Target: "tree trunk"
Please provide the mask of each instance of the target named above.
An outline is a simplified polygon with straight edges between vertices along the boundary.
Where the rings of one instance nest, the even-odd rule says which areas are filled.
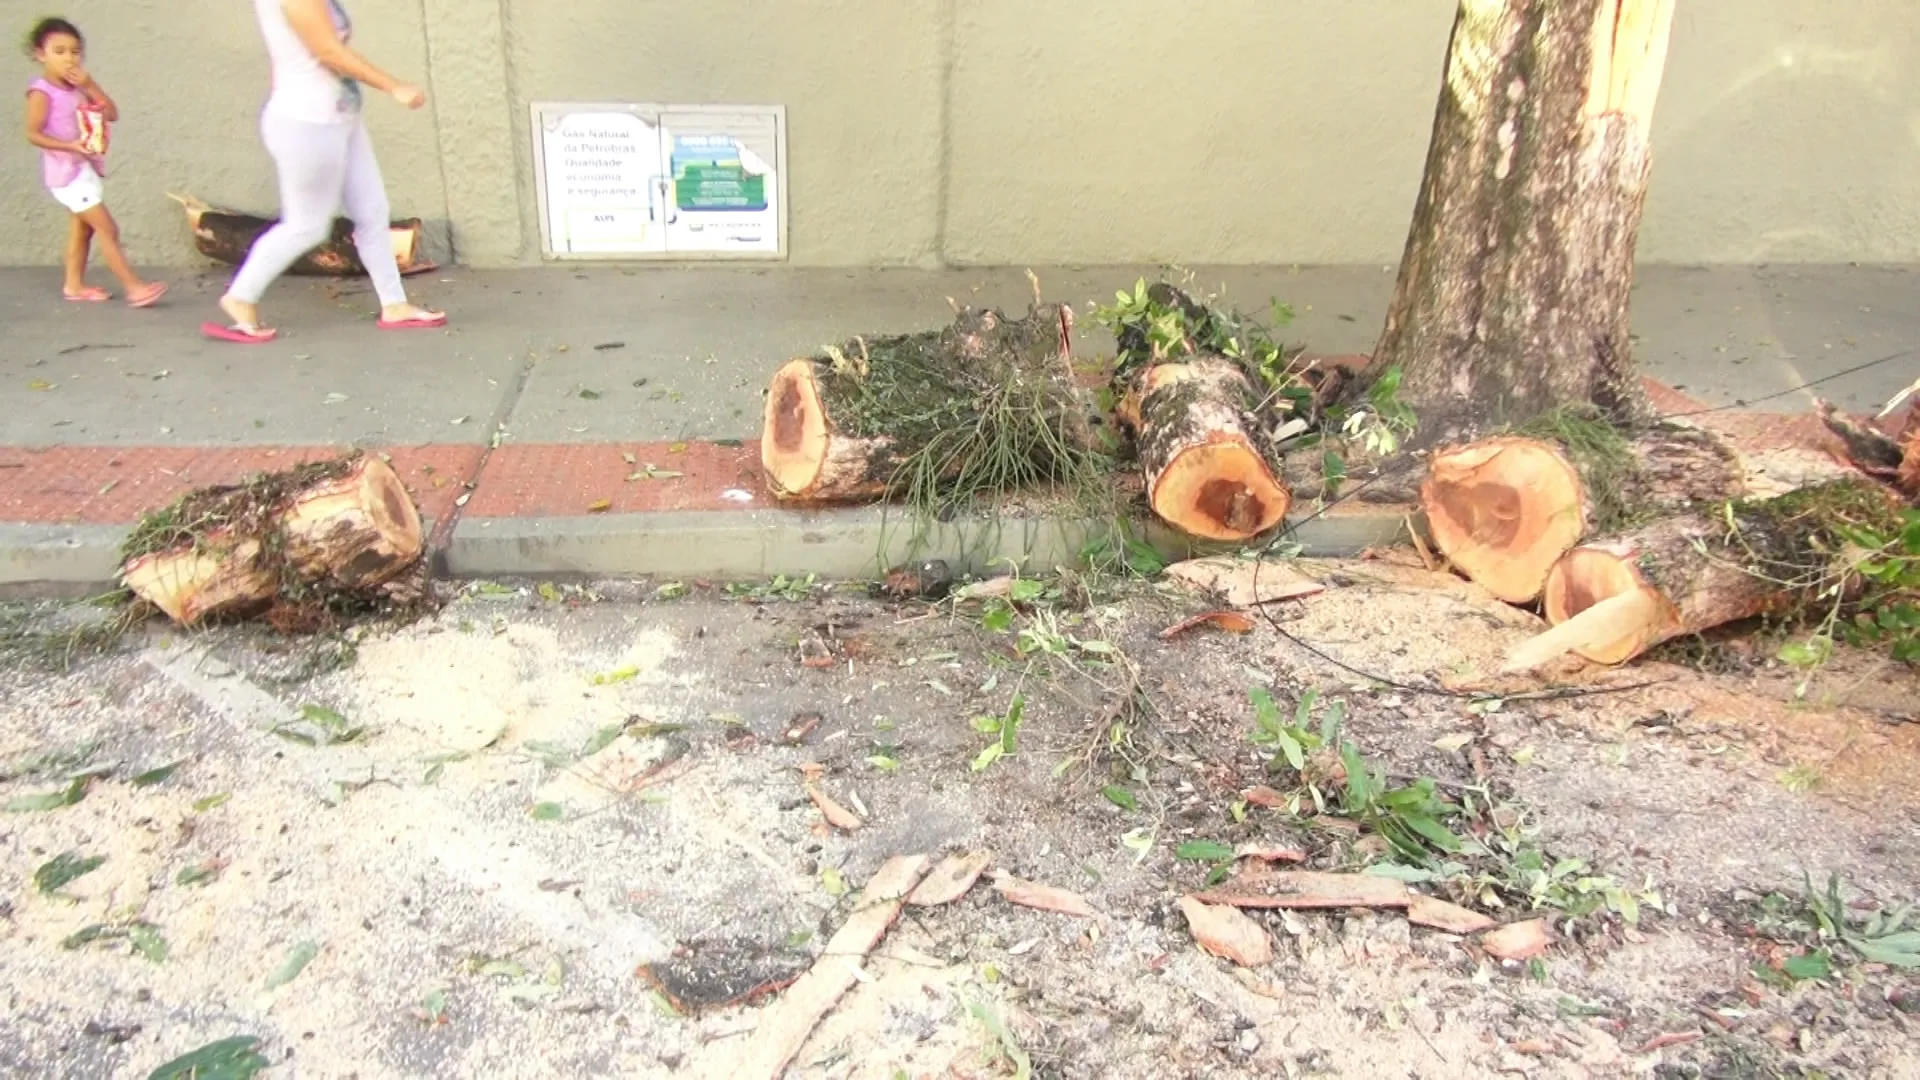
[[[256,241],[278,220],[216,209],[191,197],[173,196],[184,207],[197,251],[208,258],[236,266],[244,261]],[[299,276],[355,277],[367,275],[353,239],[354,226],[348,218],[336,217],[329,240],[301,256],[287,272]],[[422,251],[423,224],[418,218],[391,222],[388,236],[401,275],[415,275],[438,268]]]
[[[255,611],[274,602],[321,603],[342,595],[369,595],[410,569],[423,554],[424,540],[418,510],[392,468],[378,458],[364,456],[347,463],[328,463],[244,485],[195,493],[161,514],[167,518],[162,546],[130,557],[122,567],[122,584],[180,624],[192,625],[209,619]]]
[[[1884,499],[1884,492],[1854,477],[1772,499],[1726,504],[1717,510],[1678,515],[1572,549],[1553,566],[1543,590],[1543,605],[1556,645],[1549,653],[1572,651],[1595,663],[1620,664],[1674,638],[1761,615],[1783,613],[1824,598],[1841,576],[1843,545],[1830,535],[1835,506],[1857,499]],[[1594,612],[1577,633],[1566,633],[1575,617]],[[1537,654],[1514,666],[1531,666],[1549,657]]]
[[[1424,174],[1390,310],[1369,371],[1374,379],[1393,366],[1402,370],[1401,400],[1419,416],[1422,445],[1472,434],[1487,422],[1518,423],[1559,406],[1590,403],[1620,422],[1645,418],[1649,408],[1629,355],[1628,312],[1636,238],[1650,170],[1649,129],[1666,53],[1674,0],[1461,0]]]
[[[945,488],[1010,490],[1063,477],[1075,456],[1092,448],[1091,402],[1071,370],[1071,310],[1060,304],[1035,305],[1026,318],[1009,319],[995,311],[963,310],[945,330],[850,341],[825,356],[795,359],[780,367],[771,380],[764,408],[760,458],[771,489],[777,498],[828,502],[866,500]]]
[[[1142,370],[1135,389],[1123,399],[1121,421],[1133,427],[1150,506],[1160,518],[1189,535],[1209,540],[1243,541],[1281,524],[1290,506],[1290,493],[1279,478],[1278,462],[1258,421],[1259,394],[1241,366],[1225,358],[1202,356],[1189,360],[1156,364]]]
[[[1614,531],[1630,520],[1643,520],[1734,497],[1742,492],[1742,469],[1734,451],[1719,438],[1701,429],[1659,424],[1628,441],[1608,431],[1609,441],[1539,434],[1496,436],[1434,451],[1418,498],[1435,545],[1459,571],[1505,602],[1523,604],[1536,600],[1551,568],[1560,557],[1593,530]]]

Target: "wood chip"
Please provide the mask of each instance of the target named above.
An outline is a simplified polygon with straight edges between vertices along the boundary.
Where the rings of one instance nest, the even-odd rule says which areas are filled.
[[[926,877],[908,898],[907,904],[917,907],[937,907],[956,901],[968,893],[994,858],[989,851],[946,856]]]
[[[1181,898],[1180,905],[1197,945],[1209,954],[1226,959],[1245,967],[1258,967],[1270,963],[1274,957],[1274,948],[1271,936],[1266,929],[1239,910],[1226,906],[1212,906],[1187,896]]]
[[[1700,1031],[1687,1032],[1665,1033],[1654,1037],[1648,1043],[1631,1052],[1637,1054],[1643,1054],[1674,1046],[1689,1044],[1698,1041],[1704,1037]]]
[[[1447,901],[1414,893],[1409,907],[1408,916],[1410,922],[1454,934],[1467,935],[1490,929],[1498,925],[1494,919],[1484,914]]]
[[[819,789],[816,785],[808,783],[805,790],[831,826],[851,832],[863,827],[864,822],[860,817],[836,802]]]
[[[1247,843],[1238,846],[1235,851],[1235,858],[1267,863],[1275,862],[1304,863],[1308,857],[1307,853],[1302,849]]]
[[[1207,612],[1188,618],[1163,630],[1159,636],[1162,640],[1169,640],[1198,627],[1209,625],[1228,633],[1249,633],[1255,628],[1252,619],[1240,613],[1222,610]]]
[[[1094,917],[1098,914],[1084,898],[1073,892],[1061,888],[1022,881],[1005,871],[994,873],[994,887],[1007,900],[1016,905],[1078,917]]]
[[[1559,1055],[1559,1048],[1547,1040],[1535,1039],[1525,1039],[1511,1042],[1510,1046],[1516,1053],[1537,1056]]]
[[[1194,895],[1201,902],[1247,908],[1314,909],[1321,908],[1408,908],[1412,896],[1402,883],[1394,879],[1375,875],[1329,873],[1306,871],[1285,871],[1240,877],[1221,888]]]
[[[850,918],[826,943],[818,961],[763,1013],[747,1044],[718,1046],[695,1074],[715,1080],[777,1080],[805,1043],[816,1025],[859,979],[859,964],[884,937],[904,908],[905,900],[925,875],[929,860],[923,855],[893,857],[881,866],[859,895]]]
[[[1227,557],[1210,557],[1180,562],[1168,567],[1165,572],[1167,576],[1188,585],[1210,592],[1231,607],[1242,608],[1308,596],[1324,591],[1325,586],[1301,573],[1286,562],[1276,560],[1256,561]]]
[[[1244,791],[1243,796],[1247,802],[1256,806],[1273,809],[1281,809],[1289,806],[1289,801],[1286,796],[1271,787],[1263,786],[1257,786]]]
[[[1512,961],[1526,960],[1544,953],[1552,943],[1552,935],[1546,919],[1534,919],[1505,925],[1483,934],[1479,940],[1486,952],[1498,959]]]

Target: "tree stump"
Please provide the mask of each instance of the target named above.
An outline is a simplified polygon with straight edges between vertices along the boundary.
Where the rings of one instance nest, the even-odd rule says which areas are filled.
[[[1137,430],[1136,441],[1150,506],[1157,516],[1186,534],[1207,540],[1240,541],[1262,534],[1284,521],[1292,496],[1279,477],[1278,459],[1258,421],[1259,394],[1241,366],[1222,357],[1200,356],[1185,361],[1161,363],[1141,369],[1136,387],[1123,401],[1122,420]]]
[[[1698,428],[1661,424],[1629,439],[1584,421],[1585,437],[1573,438],[1571,423],[1564,438],[1544,433],[1495,436],[1437,450],[1431,456],[1419,500],[1436,547],[1459,571],[1505,602],[1523,604],[1536,600],[1555,561],[1592,531],[1617,529],[1628,520],[1663,515],[1740,495],[1742,474],[1736,454],[1718,438]]]
[[[1770,499],[1722,504],[1718,510],[1677,515],[1571,549],[1552,567],[1543,590],[1544,610],[1559,651],[1571,651],[1595,663],[1621,664],[1668,640],[1745,619],[1796,610],[1845,580],[1845,547],[1831,532],[1836,506],[1887,505],[1885,493],[1856,477]],[[1578,634],[1561,628],[1604,605],[1606,610],[1585,621]]]
[[[1564,404],[1592,404],[1619,422],[1643,420],[1650,411],[1629,354],[1628,313],[1635,245],[1650,169],[1649,132],[1669,37],[1674,0],[1461,0],[1422,183],[1388,315],[1365,382],[1397,366],[1403,374],[1400,398],[1417,413],[1425,446],[1470,435],[1484,419],[1515,424]]]
[[[368,596],[414,566],[424,552],[424,538],[418,510],[393,469],[377,457],[363,456],[301,467],[239,485],[195,492],[151,519],[129,542],[130,553],[120,572],[123,585],[178,623],[191,626],[218,617],[245,614],[277,603],[318,604],[340,596]]]
[[[826,502],[862,501],[914,493],[1008,491],[1067,477],[1092,450],[1091,404],[1071,372],[1071,309],[1059,304],[1035,305],[1023,319],[1009,319],[994,310],[966,310],[942,331],[855,339],[818,356],[793,359],[775,372],[766,395],[760,451],[767,484],[778,499]]]
[[[197,251],[204,256],[233,266],[243,263],[256,241],[278,220],[214,208],[190,196],[169,195],[183,206]],[[367,274],[353,239],[354,227],[349,218],[335,217],[329,239],[296,260],[287,273],[302,276],[355,277]],[[389,237],[397,266],[404,277],[439,268],[423,252],[424,226],[419,218],[390,222]]]

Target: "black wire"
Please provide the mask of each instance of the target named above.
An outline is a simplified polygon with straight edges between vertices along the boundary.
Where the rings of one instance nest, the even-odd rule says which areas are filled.
[[[1780,392],[1751,399],[1740,399],[1725,405],[1666,415],[1655,418],[1660,420],[1675,419],[1709,414],[1748,406],[1789,396],[1839,378],[1885,364],[1920,352],[1920,348],[1911,348],[1826,375]]]

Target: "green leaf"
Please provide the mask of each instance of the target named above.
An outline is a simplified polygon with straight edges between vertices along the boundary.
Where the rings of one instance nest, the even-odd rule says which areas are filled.
[[[554,802],[541,802],[534,805],[530,810],[529,815],[533,820],[545,822],[552,822],[564,820],[565,815],[565,809],[561,804]]]
[[[83,776],[72,780],[65,789],[55,792],[15,797],[3,805],[6,812],[45,812],[77,804],[85,797],[91,777]]]
[[[1124,809],[1131,811],[1137,811],[1139,807],[1137,800],[1133,793],[1125,788],[1115,785],[1109,785],[1103,788],[1102,793],[1110,802]]]
[[[146,923],[135,923],[128,928],[127,935],[135,951],[140,955],[156,964],[164,962],[168,955],[168,944],[159,932],[158,928]]]
[[[1291,733],[1285,730],[1275,730],[1273,734],[1273,741],[1279,748],[1291,767],[1297,772],[1303,771],[1305,763],[1305,754],[1303,746]]]
[[[332,734],[337,734],[349,730],[350,724],[344,716],[335,710],[314,704],[302,704],[299,710],[303,719]]]
[[[1199,840],[1184,842],[1177,846],[1175,852],[1176,857],[1183,860],[1214,862],[1234,859],[1234,847],[1220,842]]]
[[[66,852],[41,865],[34,873],[34,880],[37,890],[42,894],[51,894],[78,879],[98,869],[106,860],[106,856],[93,856],[81,857],[72,852]]]
[[[1844,940],[1867,961],[1905,969],[1920,968],[1920,933],[1908,932],[1875,939],[1865,939],[1850,935]]]
[[[133,777],[130,782],[136,787],[149,787],[158,785],[170,778],[188,759],[181,759],[170,763],[156,767]]]
[[[991,766],[1003,756],[1005,752],[1002,742],[995,742],[984,748],[971,763],[971,771],[980,772]]]
[[[618,739],[625,729],[623,725],[611,725],[597,730],[583,745],[578,756],[582,758],[590,757],[605,749]]]
[[[1789,957],[1783,962],[1781,968],[1786,975],[1795,981],[1824,979],[1831,976],[1833,969],[1830,952],[1824,950]]]
[[[837,898],[843,896],[849,891],[849,887],[840,871],[836,868],[830,866],[822,868],[820,876],[824,890],[831,896]]]
[[[983,628],[991,632],[1004,633],[1011,629],[1014,613],[1012,609],[1004,605],[996,605],[983,613],[981,621]]]
[[[294,945],[281,965],[266,980],[266,989],[272,990],[284,985],[296,978],[317,955],[319,948],[318,944],[310,940],[303,940]]]
[[[591,679],[592,685],[599,686],[611,685],[626,682],[636,677],[639,673],[638,667],[631,665],[625,665],[610,671],[594,675]]]
[[[197,813],[204,813],[223,805],[230,800],[232,796],[230,792],[221,792],[203,798],[193,803],[191,808]]]
[[[182,886],[193,886],[209,883],[218,877],[221,867],[215,862],[211,860],[183,868],[176,874],[175,883]]]
[[[261,1040],[254,1036],[235,1036],[206,1045],[163,1064],[149,1074],[147,1080],[248,1080],[269,1067],[271,1062],[255,1050]]]

